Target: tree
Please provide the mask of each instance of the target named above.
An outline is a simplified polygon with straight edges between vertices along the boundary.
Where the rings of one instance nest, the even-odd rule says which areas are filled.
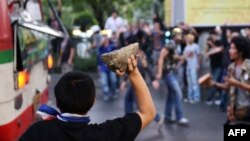
[[[63,22],[67,27],[71,27],[75,24],[85,24],[86,29],[94,24],[98,24],[103,28],[107,17],[108,17],[113,9],[116,9],[122,17],[126,18],[129,21],[134,21],[140,18],[147,19],[145,20],[150,20],[150,17],[152,17],[152,9],[153,1],[151,0],[62,0],[62,20]],[[55,6],[57,4],[57,0],[52,0]],[[46,1],[48,0],[42,0],[46,7]],[[81,20],[85,20],[86,21],[81,21]]]

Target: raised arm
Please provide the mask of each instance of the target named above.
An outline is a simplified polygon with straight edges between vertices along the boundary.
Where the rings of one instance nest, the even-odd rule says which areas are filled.
[[[145,128],[154,118],[156,114],[155,106],[154,106],[152,98],[149,90],[146,84],[137,67],[137,62],[134,56],[131,56],[128,60],[128,71],[129,75],[128,76],[134,89],[136,98],[137,99],[138,107],[139,111],[137,112],[141,119],[142,123],[141,129]],[[118,74],[120,73],[118,70]]]

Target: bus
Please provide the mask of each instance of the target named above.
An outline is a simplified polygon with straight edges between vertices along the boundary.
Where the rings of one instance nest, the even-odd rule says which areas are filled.
[[[48,101],[48,85],[50,80],[48,71],[52,66],[53,61],[52,58],[49,54],[49,40],[53,37],[64,37],[63,33],[52,29],[50,27],[43,23],[42,9],[41,0],[1,0],[0,3],[0,74],[0,141],[16,141],[21,135],[30,125],[37,118],[35,113],[39,105]]]

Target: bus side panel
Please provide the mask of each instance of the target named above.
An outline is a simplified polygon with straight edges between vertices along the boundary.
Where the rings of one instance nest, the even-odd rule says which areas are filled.
[[[5,64],[0,64],[0,72],[2,81],[0,81],[0,141],[15,141],[30,125],[34,121],[35,113],[36,108],[42,103],[46,103],[48,100],[48,72],[46,68],[44,68],[44,63],[40,62],[32,67],[30,71],[30,81],[23,89],[15,90],[14,87],[13,62]],[[15,106],[20,104],[19,109]],[[20,99],[18,98],[20,95]]]
[[[1,126],[0,127],[0,140],[3,141],[16,141],[21,134],[25,131],[27,127],[29,127],[30,124],[33,119],[33,106],[31,105],[18,117],[13,121],[5,125]]]
[[[1,0],[0,3],[0,22],[1,20],[0,25],[0,51],[4,51],[12,49],[13,45],[12,44],[12,33],[10,19],[8,13],[8,11],[7,0]]]
[[[1,125],[0,128],[0,141],[14,141],[18,140],[18,139],[32,123],[33,120],[34,122],[35,117],[34,108],[34,104],[30,105],[23,111],[21,115],[16,118],[12,121],[4,125]],[[39,95],[41,99],[41,103],[46,103],[48,99],[48,88],[46,88],[43,92],[39,94]],[[13,103],[12,101],[11,103]]]

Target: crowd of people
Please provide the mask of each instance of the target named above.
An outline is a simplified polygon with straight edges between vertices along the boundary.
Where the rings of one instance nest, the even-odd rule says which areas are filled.
[[[112,31],[112,35],[109,39],[106,35],[100,35],[100,29],[95,31],[93,41],[93,48],[96,48],[99,63],[98,64],[104,95],[103,100],[108,101],[119,96],[116,94],[118,93],[117,89],[124,90],[126,83],[126,79],[115,79],[115,73],[108,69],[105,64],[101,61],[100,56],[104,53],[106,53],[133,43],[138,42],[140,46],[139,55],[139,70],[146,79],[146,72],[152,82],[152,85],[156,90],[159,86],[161,81],[165,82],[168,91],[164,115],[157,114],[157,119],[161,124],[162,118],[166,121],[176,121],[182,124],[188,124],[188,119],[184,117],[183,102],[194,104],[204,101],[208,106],[213,105],[218,105],[221,111],[227,111],[229,95],[228,91],[219,87],[214,86],[214,82],[219,82],[223,83],[229,81],[225,78],[228,77],[228,67],[234,60],[231,55],[230,52],[233,41],[241,45],[244,40],[248,43],[243,46],[249,46],[250,33],[248,27],[239,31],[230,29],[226,24],[220,27],[217,27],[210,31],[208,37],[206,37],[206,43],[202,44],[198,44],[200,36],[196,29],[181,21],[176,27],[169,29],[166,28],[160,18],[155,15],[152,19],[152,25],[148,22],[141,20],[137,22],[129,24],[125,20],[120,17],[116,11],[113,11],[111,15],[106,21],[105,28]],[[209,68],[205,68],[211,75],[211,85],[206,85],[205,89],[209,89],[207,93],[201,93],[202,86],[198,82],[201,73],[204,69],[202,65],[203,61],[208,61],[210,64]],[[125,97],[125,113],[134,111],[135,104],[133,96],[133,89],[129,86]],[[167,38],[165,34],[170,30],[170,38]],[[175,107],[176,116],[171,115]],[[249,101],[249,97],[247,97],[246,101]],[[244,50],[248,53],[250,50]]]
[[[230,29],[227,25],[219,26],[210,31],[205,44],[198,43],[200,37],[196,29],[181,21],[176,27],[169,29],[165,27],[162,21],[157,14],[153,15],[152,22],[147,22],[143,20],[139,20],[134,23],[129,23],[119,15],[117,11],[113,11],[106,21],[104,28],[111,31],[111,37],[106,34],[101,34],[101,28],[97,25],[92,26],[91,29],[94,33],[92,36],[92,48],[96,52],[98,63],[98,71],[103,92],[103,101],[109,101],[119,97],[119,91],[125,90],[126,82],[127,78],[120,78],[103,63],[101,59],[101,55],[126,46],[133,43],[138,42],[140,47],[138,54],[138,67],[143,77],[147,80],[146,74],[148,74],[154,88],[158,89],[161,81],[166,84],[167,92],[167,97],[164,115],[158,114],[162,112],[160,110],[154,120],[160,124],[164,121],[176,122],[183,124],[188,124],[188,119],[184,117],[183,102],[194,104],[200,102],[205,98],[205,103],[209,106],[214,104],[219,106],[222,111],[227,111],[228,100],[230,96],[227,90],[223,90],[218,87],[209,85],[209,89],[207,93],[201,93],[201,86],[198,82],[201,72],[205,70],[202,67],[202,62],[209,60],[210,66],[210,70],[206,69],[211,75],[213,82],[226,82],[224,78],[228,76],[228,68],[233,59],[230,56],[230,49],[233,39],[238,37],[246,40],[250,39],[250,30],[246,28],[239,31]],[[75,52],[75,44],[69,39],[60,58],[63,74],[73,70],[73,60]],[[125,113],[134,112],[136,105],[132,87],[128,86],[124,102],[124,109]],[[53,45],[57,45],[52,48],[58,52],[58,47],[57,42],[52,41]],[[173,108],[175,108],[176,116],[171,115]],[[57,28],[58,24],[51,24]]]

